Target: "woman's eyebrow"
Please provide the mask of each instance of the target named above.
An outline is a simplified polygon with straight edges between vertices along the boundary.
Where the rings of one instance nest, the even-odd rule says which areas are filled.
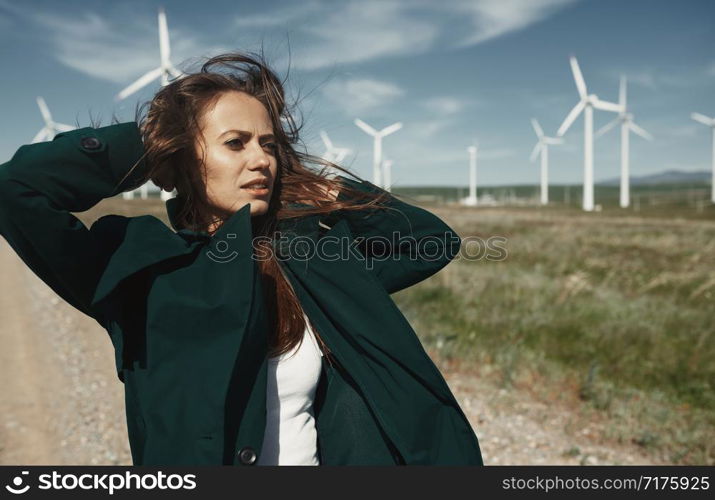
[[[242,136],[246,136],[250,137],[254,134],[250,133],[252,132],[234,129],[230,129],[232,130],[227,130],[222,133],[219,137],[220,138],[225,135],[229,133],[233,132],[237,133]],[[269,134],[265,134],[260,136],[260,139],[275,139],[275,138],[274,134],[270,133]]]

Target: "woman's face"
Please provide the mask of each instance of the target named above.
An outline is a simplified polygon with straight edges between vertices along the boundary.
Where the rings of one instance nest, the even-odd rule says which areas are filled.
[[[232,91],[221,94],[214,107],[206,112],[201,119],[201,133],[205,146],[206,192],[209,201],[219,212],[229,216],[249,203],[251,216],[265,214],[268,209],[277,173],[276,144],[269,115],[262,103],[253,97],[239,91]],[[246,185],[257,181],[266,186],[260,188]],[[197,138],[196,149],[200,157],[201,145]]]

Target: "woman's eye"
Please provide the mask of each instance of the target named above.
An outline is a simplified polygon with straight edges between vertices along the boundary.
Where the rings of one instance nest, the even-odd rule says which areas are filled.
[[[276,151],[278,150],[278,145],[275,143],[266,143],[265,146],[267,146],[273,150]]]
[[[241,145],[242,143],[243,142],[239,139],[234,139],[227,141],[225,144],[232,146]]]

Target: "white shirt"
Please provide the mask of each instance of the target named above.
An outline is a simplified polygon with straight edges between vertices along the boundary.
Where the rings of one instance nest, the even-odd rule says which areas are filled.
[[[262,449],[256,465],[319,465],[317,450],[317,436],[313,408],[313,402],[322,367],[321,352],[306,317],[306,328],[302,342],[291,350],[278,357],[268,358],[267,402],[266,425]]]

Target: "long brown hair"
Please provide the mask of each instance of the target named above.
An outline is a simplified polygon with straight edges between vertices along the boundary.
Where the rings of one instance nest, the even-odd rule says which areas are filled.
[[[278,173],[267,213],[252,217],[253,236],[266,236],[255,241],[272,241],[280,220],[340,210],[354,210],[380,208],[387,192],[376,194],[353,190],[326,175],[330,168],[344,172],[361,181],[359,177],[335,163],[298,150],[300,126],[296,126],[290,108],[286,105],[283,84],[265,62],[262,54],[232,52],[211,57],[203,64],[199,72],[189,74],[171,82],[156,93],[152,100],[137,108],[137,118],[144,142],[147,178],[168,191],[176,187],[178,202],[177,220],[179,226],[192,230],[203,230],[216,222],[220,225],[228,217],[214,213],[208,201],[205,189],[203,161],[196,162],[195,138],[201,139],[199,123],[203,113],[225,92],[239,91],[254,97],[264,105],[270,117],[277,146],[276,154]],[[277,356],[290,350],[302,340],[306,326],[301,305],[273,252],[260,250],[271,258],[257,260],[262,280],[271,325],[268,342],[270,356]],[[318,330],[312,327],[328,361],[332,358]],[[335,200],[326,193],[339,190],[345,194],[344,200]],[[307,208],[289,207],[293,202],[308,204]],[[143,110],[148,104],[148,112],[142,117]],[[323,166],[320,170],[308,164]]]

